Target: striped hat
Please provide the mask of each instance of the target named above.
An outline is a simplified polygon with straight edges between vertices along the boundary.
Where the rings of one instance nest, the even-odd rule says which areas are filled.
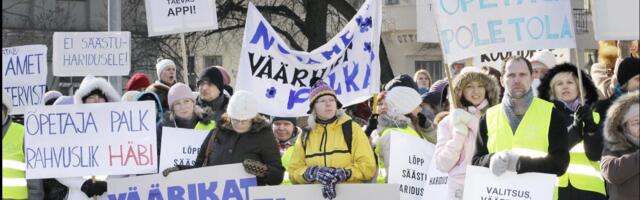
[[[314,105],[316,100],[321,97],[326,95],[330,95],[334,97],[336,99],[337,107],[338,109],[342,108],[342,105],[337,98],[336,94],[332,88],[322,80],[318,80],[313,86],[310,93],[309,105],[310,107],[307,113],[310,114],[312,113]]]

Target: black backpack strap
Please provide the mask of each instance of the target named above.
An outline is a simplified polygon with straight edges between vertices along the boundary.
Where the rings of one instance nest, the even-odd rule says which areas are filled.
[[[352,130],[352,120],[349,120],[342,124],[342,130],[344,138],[345,141],[349,152],[351,152],[352,148],[352,139],[353,135]]]
[[[305,153],[306,153],[306,147],[308,136],[310,132],[310,130],[304,129],[302,129],[302,132],[300,136],[301,136],[301,141],[300,141],[302,145],[302,147]]]

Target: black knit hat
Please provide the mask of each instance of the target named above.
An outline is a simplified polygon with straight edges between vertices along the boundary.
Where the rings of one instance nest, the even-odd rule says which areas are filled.
[[[411,76],[410,76],[406,74],[401,74],[403,75],[396,76],[385,85],[385,91],[389,91],[393,88],[398,86],[402,86],[412,88],[418,91],[418,87],[416,83]]]
[[[273,123],[277,121],[283,120],[291,122],[295,127],[296,125],[297,119],[294,117],[278,117],[272,116],[271,118],[271,122]]]
[[[625,85],[630,79],[639,74],[640,74],[640,58],[628,57],[623,60],[620,64],[618,68],[617,77],[618,84],[621,86]]]
[[[204,69],[198,74],[198,78],[197,85],[199,87],[202,82],[203,81],[207,81],[215,85],[222,94],[224,87],[224,81],[223,76],[219,69],[215,67],[208,67]]]

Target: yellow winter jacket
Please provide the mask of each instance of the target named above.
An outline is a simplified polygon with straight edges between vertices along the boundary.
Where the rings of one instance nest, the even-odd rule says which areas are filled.
[[[289,177],[293,184],[306,184],[303,175],[309,166],[332,167],[350,169],[353,175],[345,182],[352,183],[370,182],[376,171],[376,164],[373,156],[373,152],[367,137],[361,127],[354,123],[352,126],[352,149],[349,153],[342,131],[342,124],[350,120],[349,116],[341,114],[335,122],[325,125],[316,124],[308,135],[306,142],[306,153],[302,145],[302,136],[298,137],[294,147],[293,154],[290,161],[288,169]]]

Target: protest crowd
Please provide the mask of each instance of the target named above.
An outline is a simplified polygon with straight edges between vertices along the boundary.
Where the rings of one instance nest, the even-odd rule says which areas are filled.
[[[413,141],[432,146],[431,166],[448,177],[444,196],[448,199],[462,199],[469,183],[467,170],[469,166],[485,167],[493,177],[534,173],[552,174],[557,182],[552,187],[553,199],[640,199],[640,47],[637,40],[600,41],[601,48],[615,48],[615,55],[600,55],[599,61],[586,71],[574,63],[558,62],[551,51],[537,51],[531,59],[515,55],[507,58],[498,66],[469,66],[463,61],[456,61],[446,66],[450,76],[434,81],[427,70],[419,70],[412,74],[399,74],[386,83],[370,84],[377,93],[358,95],[362,100],[356,103],[340,97],[353,89],[349,84],[337,85],[329,73],[307,80],[308,103],[297,105],[294,98],[292,107],[303,105],[303,115],[292,114],[274,115],[263,111],[273,108],[269,102],[261,102],[265,94],[248,89],[241,75],[236,76],[236,86],[231,85],[232,75],[223,66],[205,66],[197,75],[195,89],[178,79],[175,60],[160,58],[155,65],[155,77],[133,71],[123,91],[118,91],[101,75],[86,75],[73,95],[49,89],[43,95],[40,107],[58,109],[95,105],[125,106],[130,102],[141,102],[152,105],[152,125],[142,123],[139,130],[154,130],[153,145],[142,153],[155,162],[148,165],[149,173],[111,174],[100,176],[100,172],[79,173],[74,176],[39,178],[28,178],[31,169],[39,167],[37,157],[34,163],[25,145],[32,132],[33,121],[27,113],[11,114],[18,100],[4,90],[2,96],[3,170],[3,199],[125,199],[111,192],[115,180],[131,180],[152,175],[158,179],[167,179],[206,167],[235,164],[255,179],[255,185],[291,187],[308,184],[320,185],[320,190],[309,195],[332,199],[339,198],[343,191],[338,188],[344,184],[400,184],[399,192],[423,196],[432,195],[422,188],[395,182],[391,178],[396,161],[406,162],[406,157],[394,158],[399,144],[393,138],[400,134]],[[198,143],[193,144],[194,154],[192,161],[162,165],[166,145],[181,141],[166,138],[174,129],[186,133],[202,133]],[[179,194],[189,195],[189,199],[203,199],[204,185],[193,186]],[[414,180],[429,182],[429,175],[414,171],[406,174]],[[261,79],[265,69],[238,70]],[[522,198],[529,192],[509,191],[507,197]],[[112,111],[110,127],[96,128],[96,132],[114,130],[114,115]],[[92,132],[91,124],[83,121],[85,131]],[[409,163],[426,162],[421,158],[410,158]],[[135,122],[124,122],[132,133]],[[93,135],[92,141],[111,140]],[[97,120],[93,127],[99,126],[101,118],[97,117],[86,120]],[[62,121],[58,125],[51,123],[47,127],[69,125]],[[134,162],[145,165],[140,155]],[[365,91],[366,85],[352,86]],[[120,146],[123,156],[130,154]],[[421,166],[427,172],[429,164]]]

